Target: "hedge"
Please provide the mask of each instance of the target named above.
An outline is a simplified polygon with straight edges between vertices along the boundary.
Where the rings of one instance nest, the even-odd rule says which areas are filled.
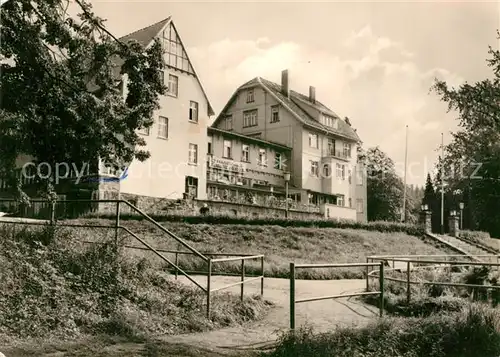
[[[304,227],[327,228],[356,229],[361,229],[370,231],[387,232],[400,232],[415,236],[421,236],[425,235],[425,230],[423,225],[417,225],[383,221],[377,221],[365,223],[347,220],[315,219],[302,219],[268,218],[238,217],[226,215],[195,215],[191,216],[171,214],[169,215],[164,214],[162,215],[149,215],[155,220],[161,222],[179,222],[193,224],[227,224],[250,225],[274,225],[284,227]],[[120,215],[120,220],[140,220],[144,218],[137,214],[124,213]],[[114,214],[101,214],[92,217],[96,218],[101,218],[114,219]]]

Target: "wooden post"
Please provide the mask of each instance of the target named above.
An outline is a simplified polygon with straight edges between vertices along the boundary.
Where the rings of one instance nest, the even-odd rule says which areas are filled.
[[[175,254],[175,278],[177,281],[178,277],[178,259],[179,255],[177,251]]]
[[[409,304],[411,300],[411,279],[410,281],[411,274],[411,269],[410,271],[411,264],[409,260],[407,263],[407,303]]]
[[[240,300],[243,301],[244,297],[244,289],[245,271],[245,259],[242,259],[241,268],[241,279],[240,296]]]
[[[116,203],[116,208],[115,227],[115,247],[118,248],[118,240],[120,221],[120,202],[119,199]]]
[[[380,289],[380,317],[384,316],[383,315],[384,309],[384,262],[381,262],[380,267],[379,281]]]
[[[369,278],[370,266],[367,265],[366,268],[366,292],[370,291],[369,290]],[[366,263],[369,264],[369,258],[366,258]]]
[[[211,302],[211,285],[212,265],[212,258],[208,258],[208,264],[207,283],[207,309],[206,313],[207,315],[207,319],[210,319],[211,313],[210,314]]]
[[[261,296],[263,296],[264,290],[264,256],[262,256],[261,259],[261,288],[260,286],[261,292]]]
[[[290,330],[295,330],[295,263],[291,262],[293,263],[290,263]]]

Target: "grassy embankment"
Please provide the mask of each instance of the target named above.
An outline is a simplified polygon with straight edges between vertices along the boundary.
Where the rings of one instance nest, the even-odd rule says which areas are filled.
[[[142,341],[156,335],[173,334],[204,331],[258,319],[268,311],[270,303],[259,298],[248,297],[242,302],[235,296],[228,294],[215,294],[212,305],[212,316],[209,321],[205,316],[205,296],[200,290],[177,283],[155,267],[146,259],[134,258],[115,250],[113,244],[95,245],[82,244],[81,241],[89,232],[76,229],[10,225],[0,225],[0,347],[31,339],[42,341],[58,341],[99,335],[125,337],[129,342]],[[113,231],[108,231],[109,241]]]
[[[368,226],[363,229],[352,229],[305,227],[283,227],[275,225],[258,226],[251,224],[193,224],[177,222],[162,222],[163,226],[184,239],[192,246],[202,252],[214,253],[265,254],[265,277],[287,278],[289,273],[289,263],[293,261],[300,263],[343,263],[366,262],[366,257],[372,255],[416,254],[423,255],[446,254],[457,254],[448,249],[436,246],[433,241],[399,231],[380,232]],[[120,223],[128,228],[154,247],[169,250],[187,250],[147,221],[125,220]],[[362,268],[338,268],[330,269],[298,270],[298,278],[307,279],[329,279],[362,278],[364,273]],[[205,262],[193,255],[179,255],[179,266],[189,271],[199,271],[206,270]],[[240,262],[214,264],[215,272],[233,273],[237,274],[240,270]],[[256,260],[246,262],[247,276],[260,274],[260,262]],[[66,223],[74,223],[113,225],[113,220],[83,219]],[[161,262],[149,252],[129,251],[130,254],[149,257],[157,263]],[[141,246],[138,241],[121,233],[129,245]],[[174,254],[164,253],[168,258],[175,261]]]

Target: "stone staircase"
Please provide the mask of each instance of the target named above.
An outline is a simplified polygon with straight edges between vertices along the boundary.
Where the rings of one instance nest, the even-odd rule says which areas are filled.
[[[472,242],[464,241],[466,240],[446,235],[437,235],[440,239],[459,249],[468,255],[475,256],[489,256],[487,257],[476,257],[475,260],[484,262],[495,263],[497,262],[497,257],[499,253],[492,248],[484,247]]]

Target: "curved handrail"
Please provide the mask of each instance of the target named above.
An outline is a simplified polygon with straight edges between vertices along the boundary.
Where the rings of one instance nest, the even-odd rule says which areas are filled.
[[[148,220],[149,222],[154,224],[158,228],[181,244],[196,255],[202,259],[207,262],[208,258],[186,242],[182,238],[178,237],[157,222],[144,212],[139,209],[126,200],[119,200],[118,202],[122,202]]]

